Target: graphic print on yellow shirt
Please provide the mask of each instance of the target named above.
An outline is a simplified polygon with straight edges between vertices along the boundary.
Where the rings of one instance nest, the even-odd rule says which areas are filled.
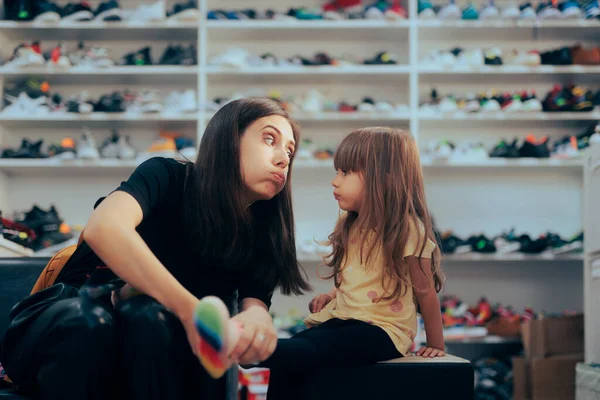
[[[340,273],[340,286],[336,291],[336,297],[319,312],[311,314],[303,321],[309,326],[318,325],[332,318],[360,320],[381,327],[390,337],[398,350],[402,355],[406,355],[411,347],[417,331],[416,306],[414,299],[410,274],[407,274],[407,289],[403,296],[398,299],[376,301],[380,298],[387,296],[382,283],[383,261],[379,247],[375,248],[368,266],[360,264],[360,249],[356,234],[351,231],[345,262],[342,266]],[[411,256],[419,256],[424,236],[424,229],[421,224],[418,231],[411,222],[410,235],[404,251],[404,257]],[[432,253],[436,246],[434,242],[428,238],[421,258],[431,258]]]

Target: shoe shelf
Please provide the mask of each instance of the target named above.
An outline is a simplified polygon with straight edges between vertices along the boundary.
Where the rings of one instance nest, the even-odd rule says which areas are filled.
[[[302,112],[300,113],[292,113],[293,119],[299,122],[326,121],[338,122],[357,121],[366,122],[373,121],[388,121],[392,122],[397,121],[410,121],[410,113],[369,112],[324,112],[312,113]],[[214,114],[213,112],[205,114],[206,121],[211,118]]]
[[[199,118],[198,114],[180,114],[176,115],[162,114],[153,114],[111,113],[104,113],[100,112],[88,114],[68,113],[53,113],[41,116],[13,115],[0,112],[0,122],[6,122],[15,125],[26,125],[37,122],[86,122],[90,121],[111,122],[157,122],[164,121],[169,122],[171,121],[196,122]]]
[[[463,120],[472,121],[569,121],[573,120],[584,121],[593,121],[600,120],[600,111],[594,111],[592,112],[535,112],[531,113],[525,112],[518,112],[510,113],[506,112],[494,113],[467,113],[463,112],[457,113],[446,113],[438,114],[420,113],[418,119],[424,121],[459,121]]]
[[[0,30],[95,30],[116,30],[129,29],[136,30],[140,29],[167,30],[197,30],[200,25],[196,22],[169,21],[157,22],[139,22],[135,21],[107,22],[94,21],[88,22],[60,22],[55,24],[32,22],[21,22],[4,20],[0,20]]]
[[[519,20],[515,21],[495,20],[479,20],[473,21],[459,20],[455,21],[433,20],[422,20],[416,22],[419,28],[478,28],[484,29],[495,28],[537,28],[558,29],[563,28],[567,29],[578,28],[595,28],[600,29],[600,21],[596,20],[589,20],[582,19],[578,20]]]
[[[573,263],[583,265],[583,254],[574,254],[556,255],[551,253],[533,254],[516,253],[500,254],[496,253],[492,254],[469,253],[465,254],[452,254],[443,256],[443,263],[467,263],[472,262],[476,263],[487,262],[501,263],[505,262],[534,263],[550,262],[555,263]],[[322,261],[321,256],[314,254],[300,254],[299,258],[301,262],[313,263]]]
[[[546,65],[538,66],[530,66],[508,65],[499,66],[463,67],[452,67],[448,68],[444,67],[429,65],[422,65],[418,67],[419,73],[424,75],[429,74],[511,74],[515,75],[520,74],[600,74],[600,66],[567,65],[559,66]]]
[[[117,66],[106,68],[84,69],[75,67],[67,69],[53,69],[45,67],[25,68],[12,68],[0,67],[0,76],[12,76],[25,77],[33,75],[49,76],[60,75],[82,75],[86,76],[111,75],[115,75],[120,76],[125,75],[148,76],[166,76],[188,75],[195,76],[199,74],[198,66],[168,66],[153,65],[149,66]]]
[[[8,240],[0,237],[0,257],[30,257],[34,255],[34,251],[30,249]]]
[[[205,26],[209,29],[240,29],[269,30],[273,29],[280,30],[322,29],[326,30],[345,29],[364,29],[368,30],[375,29],[406,29],[410,27],[410,23],[408,20],[398,21],[359,20],[349,20],[331,21],[325,20],[307,21],[293,20],[289,21],[285,20],[269,20],[265,21],[257,20],[240,21],[230,20],[216,21],[213,20],[205,22]]]
[[[553,159],[521,158],[517,159],[491,158],[490,159],[481,161],[430,161],[422,160],[421,165],[425,168],[467,168],[478,169],[511,168],[556,168],[575,169],[582,170],[583,166],[583,162],[577,159],[573,160]],[[330,159],[326,160],[309,160],[299,159],[294,162],[294,169],[305,168],[333,168],[333,160]]]
[[[0,170],[10,176],[43,176],[72,175],[106,175],[107,172],[122,173],[130,173],[139,165],[141,161],[134,160],[130,161],[124,161],[113,159],[103,159],[95,161],[79,160],[39,159],[0,159]]]
[[[228,68],[217,66],[207,66],[205,69],[207,75],[385,75],[408,74],[410,71],[410,66],[406,65],[387,65],[379,66],[357,65],[355,66],[336,66],[284,67],[256,67],[234,68]]]

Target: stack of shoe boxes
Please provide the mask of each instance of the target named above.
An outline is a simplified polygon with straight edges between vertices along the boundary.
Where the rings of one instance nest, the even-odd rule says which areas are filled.
[[[584,321],[582,314],[578,315],[539,319],[526,322],[522,326],[522,336],[525,353],[524,357],[513,358],[514,390],[514,400],[543,400],[553,399],[568,400],[575,399],[575,371],[576,365],[584,360]]]

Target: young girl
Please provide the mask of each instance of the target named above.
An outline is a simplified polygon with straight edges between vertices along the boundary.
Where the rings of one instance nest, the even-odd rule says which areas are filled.
[[[236,344],[231,350],[240,362],[253,363],[271,356],[277,342],[276,330],[268,313],[272,294],[278,285],[285,294],[305,292],[309,288],[297,263],[290,186],[286,185],[299,135],[299,130],[278,102],[257,98],[234,101],[221,108],[209,122],[202,138],[196,162],[181,163],[172,159],[154,158],[143,163],[113,192],[97,204],[83,232],[83,241],[61,270],[55,285],[34,294],[17,305],[11,313],[11,324],[3,340],[1,360],[9,377],[21,390],[38,394],[41,399],[102,400],[120,398],[151,400],[174,399],[224,399],[225,380],[213,380],[201,366],[194,354],[202,353],[194,313],[204,314],[203,305],[212,305],[217,298],[234,309],[236,298],[241,311],[232,318]],[[110,296],[90,297],[88,287],[106,284],[117,277],[126,283],[119,296],[113,296],[114,308]],[[132,288],[146,294],[127,299]],[[221,364],[216,371],[208,370],[214,377],[225,371]]]
[[[333,195],[344,212],[328,239],[333,248],[325,264],[331,268],[335,288],[329,293],[316,296],[309,305],[311,313],[304,321],[310,328],[289,339],[280,339],[273,355],[260,366],[272,368],[268,399],[289,399],[293,391],[294,372],[315,368],[361,366],[408,355],[417,331],[417,309],[422,313],[427,337],[427,346],[418,350],[416,355],[426,357],[444,356],[441,312],[437,294],[442,288],[443,276],[440,270],[440,251],[435,245],[431,219],[426,205],[423,180],[417,146],[409,133],[391,128],[366,128],[352,132],[342,142],[334,156],[336,175],[332,183],[334,189]]]

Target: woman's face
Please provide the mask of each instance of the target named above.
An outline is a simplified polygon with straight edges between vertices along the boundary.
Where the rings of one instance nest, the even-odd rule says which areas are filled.
[[[282,190],[287,180],[290,160],[296,145],[291,124],[283,117],[275,115],[261,118],[252,123],[241,136],[240,143],[240,161],[242,178],[246,187],[246,200],[250,203],[260,200],[267,200],[272,198]]]

